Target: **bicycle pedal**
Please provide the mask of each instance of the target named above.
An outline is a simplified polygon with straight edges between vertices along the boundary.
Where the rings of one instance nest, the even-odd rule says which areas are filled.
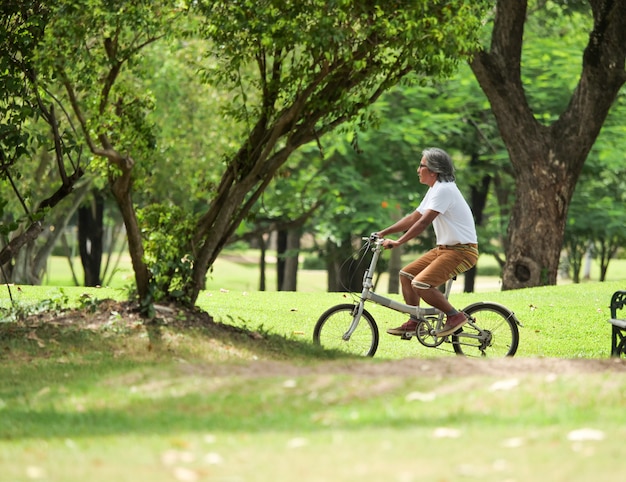
[[[402,334],[400,337],[401,340],[411,340],[411,339],[413,335],[412,333],[407,333],[409,332]]]

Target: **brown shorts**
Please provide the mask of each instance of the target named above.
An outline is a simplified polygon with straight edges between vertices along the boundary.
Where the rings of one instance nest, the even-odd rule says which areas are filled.
[[[456,245],[439,245],[427,252],[419,258],[402,268],[399,274],[412,280],[412,287],[420,289],[428,289],[432,287],[437,287],[444,283],[451,278],[468,270],[476,264],[478,257],[478,248],[476,244],[458,244]]]

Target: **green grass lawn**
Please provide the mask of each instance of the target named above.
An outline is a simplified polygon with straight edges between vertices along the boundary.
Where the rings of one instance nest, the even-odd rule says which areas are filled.
[[[477,301],[492,301],[504,305],[513,311],[521,322],[518,356],[527,357],[576,357],[591,358],[608,357],[610,350],[610,325],[606,322],[610,316],[609,304],[612,293],[619,289],[626,289],[626,283],[617,281],[602,283],[587,283],[500,292],[496,291],[485,293],[456,293],[451,296],[452,303],[459,309]],[[317,318],[328,308],[336,304],[350,302],[352,296],[342,293],[273,293],[225,291],[205,291],[198,301],[199,305],[214,316],[217,320],[251,329],[275,332],[292,339],[309,341]],[[442,345],[442,350],[423,347],[416,340],[404,341],[383,334],[376,357],[389,358],[448,356],[452,350],[451,346]],[[369,303],[366,307],[374,316],[381,332],[406,321],[406,315]],[[396,299],[401,300],[400,295],[391,295]]]
[[[243,292],[258,292],[260,283],[259,254],[258,250],[235,251],[225,250],[222,256],[217,259],[212,269],[207,275],[206,290],[211,291],[222,289]],[[498,274],[498,266],[493,256],[482,255],[478,263],[478,275],[475,288],[475,292],[488,292],[500,290],[501,284]],[[74,283],[67,258],[52,256],[49,261],[43,284],[51,286],[72,286]],[[325,271],[300,269],[298,275],[298,293],[323,293],[327,291],[327,275]],[[118,266],[112,280],[104,285],[108,287],[123,289],[132,284],[134,280],[130,260],[124,258]],[[626,284],[626,259],[613,259],[610,264],[607,274],[607,281],[622,281]],[[266,277],[266,291],[277,291],[275,260],[270,258],[267,262]],[[380,293],[386,293],[388,284],[388,274],[383,274],[377,286]],[[594,262],[591,267],[591,281],[599,281],[599,268]],[[462,275],[454,288],[457,293],[463,290]],[[571,284],[571,280],[559,279],[559,285]],[[73,261],[76,270],[80,265],[78,258]],[[75,275],[82,283],[82,270]],[[412,255],[405,255],[407,263]]]
[[[492,301],[506,306],[514,312],[523,325],[520,329],[520,344],[517,355],[523,357],[601,358],[608,357],[610,350],[609,302],[613,291],[626,288],[622,281],[594,282],[508,291],[495,291],[483,293],[453,293],[451,302],[460,309],[476,301]],[[350,302],[351,295],[342,293],[253,292],[222,290],[202,291],[197,304],[213,316],[217,321],[254,331],[273,333],[294,341],[310,343],[314,325],[320,315],[328,308],[336,304]],[[425,348],[415,340],[405,341],[385,335],[384,331],[405,321],[405,315],[370,303],[365,306],[375,318],[381,332],[381,340],[376,357],[390,359],[417,357],[451,356],[451,347],[445,344],[439,349]],[[124,299],[125,290],[112,288],[40,287],[23,286],[18,289],[13,288],[14,301],[19,304],[36,304],[45,299],[52,305],[87,292],[94,299]],[[4,295],[0,297],[0,307],[9,307],[10,303],[4,286]],[[400,295],[389,295],[398,299]]]
[[[331,305],[349,301],[347,294],[318,292],[260,292],[233,284],[215,272],[221,282],[202,293],[197,303],[218,321],[246,329],[238,333],[209,328],[184,330],[164,328],[157,340],[142,326],[121,326],[118,315],[110,313],[111,322],[94,330],[60,327],[51,322],[36,328],[8,321],[0,324],[0,481],[292,481],[520,481],[535,480],[566,481],[611,480],[620,478],[626,451],[621,442],[626,435],[626,367],[623,360],[609,360],[610,332],[608,304],[613,291],[626,288],[624,281],[590,282],[503,292],[493,289],[470,294],[454,293],[451,299],[458,308],[482,299],[501,303],[514,311],[522,323],[519,352],[513,360],[467,360],[454,356],[449,349],[432,349],[383,334],[375,359],[329,357],[311,344],[312,329],[319,315]],[[73,302],[87,292],[93,299],[125,299],[124,288],[71,288],[22,286],[10,288],[16,305],[53,306]],[[403,321],[403,315],[368,304],[382,331]],[[0,306],[11,313],[8,291],[4,286]],[[600,369],[587,371],[585,363],[600,363]]]

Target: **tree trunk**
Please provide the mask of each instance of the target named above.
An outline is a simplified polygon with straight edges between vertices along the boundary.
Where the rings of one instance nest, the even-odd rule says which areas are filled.
[[[297,289],[298,257],[299,257],[301,232],[300,229],[291,229],[287,231],[286,250],[284,254],[284,258],[282,282],[279,288],[280,291],[296,291]]]
[[[592,245],[593,244],[589,243],[585,252],[584,257],[584,264],[583,279],[588,280],[590,280],[591,276],[591,265],[593,256],[592,255]]]
[[[475,266],[467,270],[464,274],[464,293],[473,293],[475,289],[475,285],[477,273],[477,267]]]
[[[104,206],[104,197],[98,191],[94,190],[91,202],[78,208],[78,232],[79,250],[84,272],[84,285],[91,287],[102,285],[100,276],[103,248],[103,228]]]
[[[259,291],[266,291],[266,253],[267,249],[265,240],[263,232],[258,237],[258,241],[260,249],[260,270]]]
[[[400,292],[399,279],[399,272],[403,266],[402,260],[402,256],[403,252],[402,246],[399,246],[391,250],[388,273],[389,273],[388,293],[393,294],[397,294]]]
[[[363,276],[365,271],[369,265],[371,258],[371,252],[368,252],[364,259],[360,261],[354,258],[354,250],[349,237],[339,245],[327,239],[326,259],[328,276],[328,292],[361,292]]]
[[[521,153],[516,155],[517,160],[512,162],[519,164],[525,159],[528,172],[518,174],[516,181],[516,201],[514,205],[508,231],[508,250],[503,275],[503,289],[512,289],[556,284],[568,207],[573,193],[584,158],[571,152],[570,161],[578,157],[577,172],[568,172],[566,162],[559,160],[568,158],[566,154],[557,154],[549,148],[537,149],[533,152],[527,152],[533,148],[525,145]],[[559,161],[549,162],[551,158]]]
[[[606,281],[606,275],[608,270],[608,266],[611,260],[617,252],[620,246],[620,242],[616,239],[612,239],[612,237],[601,239],[596,243],[597,248],[596,249],[598,253],[598,258],[600,266],[600,281],[602,282]]]
[[[68,208],[52,210],[43,223],[44,228],[37,238],[37,243],[33,240],[25,244],[14,258],[14,264],[10,271],[11,275],[7,274],[13,283],[39,285],[45,273],[48,260],[58,240],[63,234],[70,220],[78,208],[88,190],[90,183],[88,182],[74,191],[63,202],[70,203]]]
[[[399,272],[403,266],[402,259],[402,255],[404,251],[403,247],[400,246],[391,250],[390,259],[388,269],[389,276],[388,287],[388,293],[392,294],[396,294],[400,292]],[[401,209],[397,206],[393,213],[393,222],[400,220],[403,216]]]
[[[45,216],[41,219],[33,222],[18,233],[13,232],[11,240],[0,249],[0,263],[3,267],[2,277],[16,283],[39,284],[44,273],[48,259],[57,240],[61,235],[85,194],[89,185],[89,181],[75,191],[74,186],[83,175],[82,169],[77,169],[70,177],[66,176],[62,185],[49,197],[41,202],[34,212],[36,218],[40,215]],[[71,195],[73,194],[72,203],[66,210],[52,209]],[[43,246],[39,243],[35,244],[35,239],[44,240]],[[38,182],[49,182],[43,180],[37,175]],[[55,214],[47,214],[48,209]],[[13,259],[15,260],[14,264],[9,263]],[[26,251],[20,254],[22,250]]]
[[[583,56],[583,68],[581,76],[567,108],[551,126],[544,126],[535,119],[526,99],[521,79],[521,58],[523,31],[527,13],[525,1],[513,2],[498,0],[490,51],[477,52],[470,65],[478,81],[489,100],[514,170],[516,198],[507,233],[508,242],[503,277],[503,290],[556,284],[558,268],[568,207],[582,167],[618,92],[626,79],[624,68],[626,53],[626,2],[591,2],[595,23]]]
[[[144,253],[142,236],[141,232],[132,200],[132,169],[134,162],[131,158],[119,156],[117,153],[109,153],[109,158],[112,163],[119,167],[122,172],[111,184],[111,191],[116,201],[123,219],[126,230],[128,242],[128,248],[135,277],[137,292],[140,302],[147,302],[150,291],[150,275],[144,259]]]
[[[481,226],[483,222],[484,212],[489,191],[489,187],[491,182],[491,176],[484,175],[479,185],[475,184],[471,185],[471,190],[470,203],[476,226]],[[474,292],[477,269],[475,265],[474,267],[464,273],[464,292],[469,293]],[[473,154],[470,161],[470,168],[477,166],[480,162],[478,154]]]
[[[279,229],[277,232],[277,261],[276,265],[277,275],[277,290],[280,291],[283,284],[285,268],[285,254],[287,250],[287,235],[288,233],[286,229]]]

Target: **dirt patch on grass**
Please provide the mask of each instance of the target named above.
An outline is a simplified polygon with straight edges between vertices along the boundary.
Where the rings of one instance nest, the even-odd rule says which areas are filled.
[[[247,343],[257,344],[259,349],[254,353],[264,353],[263,344],[268,344],[268,357],[257,356],[252,360],[237,359],[237,363],[210,363],[190,366],[189,370],[200,370],[214,376],[231,375],[258,377],[281,376],[297,376],[323,374],[344,374],[353,376],[374,377],[396,376],[419,377],[519,376],[530,374],[574,375],[584,373],[626,373],[626,359],[614,358],[594,359],[527,358],[485,359],[467,358],[454,356],[435,358],[410,358],[399,360],[363,359],[346,359],[316,362],[287,360],[277,360],[270,354],[269,343],[263,335],[230,325],[215,322],[209,314],[197,308],[189,309],[173,306],[157,306],[154,318],[150,321],[141,316],[140,309],[133,303],[104,300],[96,307],[54,313],[50,312],[32,315],[16,323],[3,323],[1,337],[18,336],[23,333],[31,335],[39,327],[69,327],[97,331],[112,326],[119,328],[166,327],[182,332],[196,328],[209,329],[207,333],[244,336]]]
[[[570,359],[536,358],[476,359],[452,356],[448,358],[422,359],[417,358],[385,361],[369,360],[350,360],[332,361],[301,365],[283,361],[259,360],[234,365],[205,365],[189,368],[195,370],[200,370],[209,376],[248,376],[261,377],[284,376],[290,377],[327,374],[342,374],[366,377],[404,376],[409,377],[433,377],[438,378],[480,376],[511,377],[533,374],[542,375],[573,375],[585,373],[626,373],[626,361],[621,359]]]

